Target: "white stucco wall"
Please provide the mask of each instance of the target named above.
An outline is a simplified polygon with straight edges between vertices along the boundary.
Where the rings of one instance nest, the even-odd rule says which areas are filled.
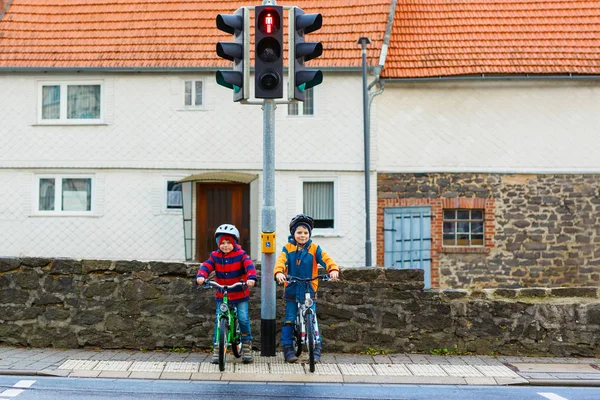
[[[65,168],[129,168],[224,169],[241,168],[253,170],[262,170],[263,113],[260,106],[233,103],[231,90],[218,86],[212,73],[186,74],[6,74],[0,75],[0,88],[3,94],[0,99],[0,122],[3,128],[0,132],[0,138],[4,144],[0,168]],[[311,117],[287,116],[287,105],[278,105],[276,112],[276,168],[287,170],[344,170],[363,171],[362,89],[360,75],[326,75],[324,84],[315,88],[316,115]],[[38,86],[40,82],[65,82],[87,80],[105,82],[105,123],[100,125],[39,125],[36,120]],[[204,80],[205,109],[197,110],[186,109],[183,105],[183,80]]]
[[[377,149],[376,162],[378,171],[397,172],[450,171],[531,172],[550,173],[555,172],[600,173],[600,119],[600,80],[571,79],[558,81],[465,81],[443,82],[387,83],[384,93],[375,99],[377,106],[378,141],[381,145]]]
[[[166,211],[164,203],[166,180],[178,179],[194,173],[228,169],[262,174],[262,111],[260,106],[241,105],[231,102],[231,91],[216,85],[213,74],[14,74],[0,74],[0,127],[0,140],[3,144],[0,159],[0,256],[40,256],[111,259],[182,260],[184,256],[182,219],[180,212]],[[278,105],[276,113],[276,177],[277,249],[287,240],[289,219],[302,209],[299,200],[302,178],[329,178],[335,180],[338,189],[336,231],[324,237],[317,233],[315,240],[343,266],[364,266],[365,219],[364,202],[362,91],[360,75],[326,74],[324,83],[315,89],[316,115],[311,117],[288,117],[286,105]],[[36,118],[39,81],[63,82],[87,80],[104,81],[105,121],[100,125],[40,125]],[[94,177],[94,211],[92,216],[41,216],[35,209],[36,176],[40,174],[80,174],[88,174]],[[205,107],[199,111],[183,108],[183,80],[205,80]],[[257,200],[252,202],[251,219],[258,229],[252,236],[254,257],[261,258],[257,250],[261,223],[262,175],[257,183]],[[375,228],[376,180],[374,174],[371,179],[371,238],[375,250]]]

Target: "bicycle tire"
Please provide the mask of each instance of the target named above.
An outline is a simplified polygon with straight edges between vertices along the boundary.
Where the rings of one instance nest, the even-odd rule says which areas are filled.
[[[294,352],[295,356],[299,358],[302,353],[303,349],[302,348],[302,338],[300,330],[298,324],[294,324],[293,336],[293,340],[292,345]]]
[[[232,352],[236,358],[240,358],[242,354],[242,349],[243,345],[241,341],[241,332],[238,318],[234,318],[234,328],[231,333],[231,338]]]
[[[315,372],[315,361],[314,357],[315,347],[315,333],[313,323],[313,315],[308,313],[306,315],[305,325],[307,338],[307,343],[309,358],[309,364],[310,372]]]
[[[219,371],[225,371],[226,355],[226,350],[228,330],[228,326],[226,318],[221,318],[219,324],[219,328],[220,332],[219,335]]]

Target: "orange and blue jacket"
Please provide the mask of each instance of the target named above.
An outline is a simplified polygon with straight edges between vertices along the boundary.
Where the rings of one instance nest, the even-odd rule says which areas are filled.
[[[301,249],[297,246],[295,240],[290,235],[288,242],[283,248],[277,259],[274,269],[274,274],[281,273],[301,278],[312,278],[318,276],[318,268],[321,264],[328,273],[335,270],[339,271],[339,267],[331,257],[310,239]],[[290,283],[286,282],[284,291],[283,298],[290,301],[304,302],[305,282],[300,282]],[[311,298],[315,298],[316,293],[318,289],[318,280],[313,280],[309,286]]]

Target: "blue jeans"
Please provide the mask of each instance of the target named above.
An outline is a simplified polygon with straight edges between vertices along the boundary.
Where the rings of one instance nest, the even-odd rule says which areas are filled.
[[[252,338],[250,322],[248,305],[248,301],[244,301],[236,304],[237,310],[237,316],[239,321],[241,334],[242,334],[242,342],[245,343],[250,342]],[[213,343],[218,344],[217,331],[218,324],[219,322],[218,317],[220,312],[219,307],[222,302],[221,300],[216,300],[216,321],[214,329],[213,339]],[[230,305],[232,308],[233,306],[231,303]]]
[[[284,320],[284,324],[282,330],[281,340],[282,346],[291,346],[293,343],[293,331],[296,320],[298,309],[298,303],[295,301],[285,301],[286,307]],[[316,306],[316,302],[314,302],[311,307],[313,311],[315,319],[317,322]],[[321,343],[321,339],[319,334],[319,343]]]

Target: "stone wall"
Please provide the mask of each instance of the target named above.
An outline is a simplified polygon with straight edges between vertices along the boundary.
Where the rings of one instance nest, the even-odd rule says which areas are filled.
[[[432,224],[432,287],[481,289],[487,287],[519,287],[600,286],[600,175],[518,175],[496,174],[402,174],[380,173],[378,177],[378,224],[383,228],[383,212],[384,208],[424,205],[431,206],[434,217]],[[444,208],[480,208],[485,210],[485,246],[481,248],[447,248],[442,245],[442,213]],[[381,232],[378,237],[378,265],[383,265],[384,238]]]
[[[321,283],[318,314],[326,351],[361,352],[369,348],[391,352],[427,353],[434,350],[455,349],[458,353],[575,356],[600,356],[600,300],[597,288],[553,288],[423,291],[423,271],[375,268],[343,269],[341,281]],[[214,318],[213,291],[197,289],[194,280],[197,264],[151,262],[24,258],[0,258],[0,344],[22,346],[71,348],[86,347],[137,349],[206,348],[210,347]],[[260,346],[260,287],[253,289],[250,307],[255,345]],[[278,286],[278,328],[283,316],[283,307]]]

